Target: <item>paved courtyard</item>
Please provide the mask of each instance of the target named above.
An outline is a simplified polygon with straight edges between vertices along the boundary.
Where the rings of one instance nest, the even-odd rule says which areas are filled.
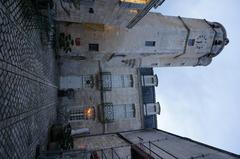
[[[55,59],[54,51],[51,46],[47,32],[47,19],[39,17],[31,3],[31,0],[0,0],[0,159],[15,158],[33,158],[36,150],[36,146],[40,144],[43,145],[47,142],[48,128],[55,120],[56,118],[57,91]]]

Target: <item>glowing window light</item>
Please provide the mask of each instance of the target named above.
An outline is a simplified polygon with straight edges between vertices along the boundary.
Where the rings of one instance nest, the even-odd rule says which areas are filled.
[[[129,3],[142,4],[146,4],[151,0],[119,0],[122,2]]]
[[[84,110],[84,118],[87,119],[94,119],[95,117],[95,111],[94,107],[86,107]]]

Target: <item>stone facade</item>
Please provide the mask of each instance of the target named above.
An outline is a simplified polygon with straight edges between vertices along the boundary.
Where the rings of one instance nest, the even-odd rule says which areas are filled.
[[[90,4],[81,3],[80,9],[72,9],[68,20],[60,19],[67,15],[61,16],[66,12],[59,2],[57,3],[58,13],[56,17],[59,21],[58,26],[59,35],[58,50],[60,69],[60,91],[65,92],[65,96],[60,97],[60,104],[59,109],[64,115],[65,121],[70,121],[73,128],[89,128],[91,134],[98,134],[125,131],[134,130],[144,128],[144,116],[154,115],[156,112],[160,113],[160,105],[152,103],[143,103],[142,96],[142,86],[152,86],[157,85],[157,78],[151,78],[152,75],[143,77],[140,75],[139,68],[147,67],[192,66],[202,65],[205,66],[211,63],[212,57],[216,56],[223,48],[227,41],[226,32],[223,26],[218,23],[211,23],[205,20],[166,16],[159,13],[149,13],[137,24],[131,30],[124,26],[117,24],[119,20],[126,23],[114,16],[120,14],[114,12],[110,15],[102,10],[101,5],[110,3],[106,1],[99,2],[97,1]],[[133,17],[128,14],[123,14],[131,9],[129,8],[121,8],[121,3],[112,3],[107,7],[110,9],[117,6],[122,12],[121,16],[130,19]],[[93,118],[85,121],[87,115],[83,113],[91,106],[95,114]],[[89,9],[89,5],[93,5],[95,12],[102,16],[96,19],[95,13],[83,13],[84,9]],[[110,19],[115,17],[116,22],[111,23]],[[109,15],[108,22],[104,21],[106,15]],[[144,83],[148,81],[154,81],[152,84]],[[75,15],[79,15],[81,12],[80,20]],[[148,108],[151,113],[147,113]]]
[[[137,70],[134,68],[131,69],[126,67],[106,67],[100,63],[96,61],[82,61],[71,59],[66,59],[62,58],[60,64],[60,90],[65,91],[69,89],[73,89],[74,93],[73,97],[65,96],[59,98],[60,102],[59,110],[65,114],[66,120],[70,121],[72,126],[74,129],[81,128],[85,127],[90,129],[90,134],[98,134],[131,130],[134,130],[142,128],[142,119],[140,113],[140,109],[141,105],[139,99],[139,92],[140,82]],[[113,107],[117,105],[120,108],[122,104],[134,104],[134,117],[113,119],[112,123],[104,121],[104,104],[111,103]],[[69,114],[71,109],[83,109],[88,106],[94,107],[95,113],[94,119],[86,120],[83,118],[79,120],[71,121],[69,119]],[[84,76],[92,76],[93,86],[91,87],[83,87],[85,81],[80,79]],[[132,78],[132,86],[124,85],[123,87],[121,82],[127,82],[128,78],[122,81],[121,78],[125,78],[125,76],[128,77],[128,76]],[[105,83],[110,82],[110,90],[104,90],[101,88],[105,80]],[[100,76],[104,78],[104,73],[112,78],[109,82],[106,78],[102,81]],[[121,114],[119,113],[114,115],[116,116]],[[118,113],[116,112],[110,112],[113,113]]]
[[[117,26],[126,27],[138,14],[140,12],[145,8],[150,1],[148,0],[110,0],[112,1],[106,0],[102,0],[98,1],[92,0],[80,0],[78,4],[75,5],[67,0],[63,0],[62,2],[58,0],[55,0],[56,6],[56,15],[55,19],[58,21],[70,22],[79,23],[92,23],[112,25]],[[150,11],[151,7],[156,7],[161,4],[164,0],[153,0],[151,5],[148,6]],[[141,16],[140,19],[142,18]]]
[[[211,63],[213,57],[217,56],[228,42],[225,28],[221,24],[214,22],[209,22],[206,20],[169,16],[165,16],[159,13],[148,13],[141,21],[136,24],[133,28],[129,29],[124,26],[108,23],[97,16],[92,15],[92,18],[82,17],[82,20],[75,21],[75,23],[71,23],[67,21],[60,26],[62,32],[71,35],[73,39],[78,39],[80,42],[78,46],[73,46],[70,54],[74,56],[80,56],[90,60],[99,60],[106,63],[106,65],[112,66],[116,65],[120,67],[124,67],[126,66],[138,68],[139,67],[159,67],[182,66],[205,66]],[[122,17],[131,18],[131,16],[122,14]],[[89,46],[96,46],[95,50]],[[98,14],[107,14],[102,11]],[[126,8],[123,10],[131,10]],[[65,55],[63,51],[61,55]],[[99,4],[96,1],[96,6]],[[102,4],[106,3],[104,0]],[[98,21],[92,19],[98,19]],[[115,20],[120,20],[116,18]]]
[[[155,102],[155,93],[154,88],[158,83],[157,77],[147,71],[141,70],[143,68],[182,66],[205,66],[211,63],[213,57],[217,56],[228,42],[226,32],[224,28],[221,24],[204,20],[169,16],[165,16],[159,13],[149,13],[131,29],[126,27],[131,19],[138,14],[132,11],[131,8],[123,8],[119,2],[115,1],[110,3],[106,0],[93,2],[86,4],[82,3],[79,8],[66,6],[67,3],[61,4],[58,1],[56,20],[58,20],[59,36],[59,45],[58,54],[60,58],[60,91],[73,93],[60,97],[60,109],[65,116],[65,120],[71,123],[73,129],[84,128],[88,128],[91,136],[75,139],[75,148],[86,149],[89,151],[98,151],[102,146],[102,149],[121,146],[122,137],[134,144],[128,136],[126,138],[127,133],[107,135],[102,135],[108,133],[115,133],[127,131],[135,137],[140,132],[132,130],[140,130],[144,128],[156,128],[156,114],[160,114],[160,104]],[[152,141],[151,136],[155,139],[167,136],[166,135],[152,129],[146,141]],[[94,109],[94,117],[90,119],[86,119],[85,111],[89,106]],[[194,157],[200,154],[191,153],[180,157]],[[131,157],[129,145],[128,150],[117,155],[122,156],[127,152],[130,152],[126,155]],[[161,157],[172,158],[165,153],[157,152]],[[104,10],[105,6],[109,9]],[[113,153],[113,149],[109,154]]]

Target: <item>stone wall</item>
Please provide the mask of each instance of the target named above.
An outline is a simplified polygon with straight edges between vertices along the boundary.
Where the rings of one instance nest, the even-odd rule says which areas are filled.
[[[160,130],[151,129],[149,130],[144,130],[122,133],[120,133],[125,139],[130,141],[131,143],[138,144],[145,152],[150,153],[149,148],[150,149],[161,157],[164,158],[172,159],[176,158],[181,159],[191,158],[195,159],[197,158],[212,159],[235,159],[240,157],[236,155],[229,152],[218,149],[198,142],[194,141],[190,139],[174,135]],[[158,157],[152,153],[151,153],[154,157]],[[142,147],[140,143],[145,144]],[[150,141],[151,143],[148,142]]]
[[[112,151],[116,151],[113,154],[113,155],[117,155],[116,154],[121,158],[126,158],[130,159],[131,158],[130,145],[122,139],[116,134],[109,134],[107,135],[89,136],[90,137],[75,138],[74,143],[74,148],[77,149],[84,149],[88,151],[95,150],[95,151],[99,150],[103,150],[107,157],[109,158],[113,157],[110,155],[112,155]]]

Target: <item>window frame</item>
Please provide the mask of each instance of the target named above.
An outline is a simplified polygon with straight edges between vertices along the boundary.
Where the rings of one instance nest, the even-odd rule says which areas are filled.
[[[195,44],[195,39],[189,39],[188,42],[188,46],[194,46]]]
[[[88,46],[89,47],[88,50],[90,51],[94,51],[98,52],[99,50],[99,44],[97,43],[89,43]]]
[[[136,109],[135,104],[114,104],[113,106],[114,120],[118,120],[127,119],[135,118],[136,116]],[[121,110],[122,108],[122,112]]]
[[[73,107],[75,108],[70,108],[69,111],[69,121],[71,122],[85,120],[84,113],[84,109],[81,107]]]
[[[145,41],[145,46],[148,47],[155,47],[156,45],[156,41]]]
[[[125,74],[115,75],[113,74],[111,78],[112,80],[112,88],[132,88],[134,85],[133,75],[131,74]]]

